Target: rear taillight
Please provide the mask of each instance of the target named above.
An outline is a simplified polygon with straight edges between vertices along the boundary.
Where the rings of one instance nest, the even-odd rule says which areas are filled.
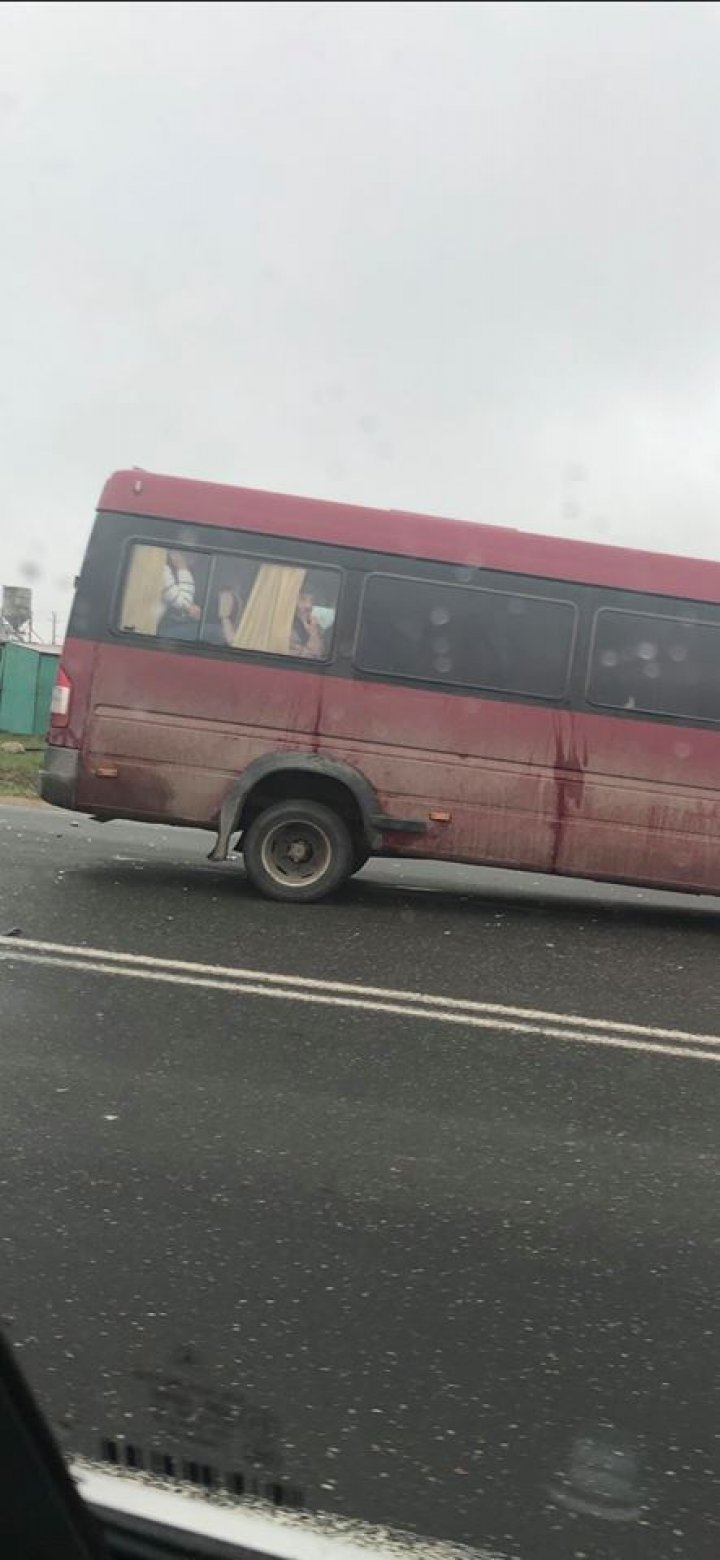
[[[72,687],[72,682],[61,666],[57,674],[51,700],[51,730],[68,726]]]

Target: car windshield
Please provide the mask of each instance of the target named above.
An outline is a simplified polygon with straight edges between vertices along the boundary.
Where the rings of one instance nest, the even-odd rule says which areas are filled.
[[[718,450],[720,10],[715,3],[372,3],[15,3],[0,13],[3,505],[0,514],[0,908],[3,1329],[70,1466],[136,1489],[139,1481],[276,1524],[287,1555],[312,1542],[513,1560],[700,1560],[720,1553],[716,1409],[720,850],[720,454]]]

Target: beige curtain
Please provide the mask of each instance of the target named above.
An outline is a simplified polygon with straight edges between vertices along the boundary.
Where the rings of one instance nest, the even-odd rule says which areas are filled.
[[[290,640],[299,594],[307,571],[301,568],[262,564],[259,570],[251,590],[233,641],[234,648],[255,650],[278,654],[289,654]]]
[[[148,546],[135,546],[133,552],[122,601],[121,628],[144,634],[156,634],[160,617],[163,609],[162,594],[167,555],[165,549]]]

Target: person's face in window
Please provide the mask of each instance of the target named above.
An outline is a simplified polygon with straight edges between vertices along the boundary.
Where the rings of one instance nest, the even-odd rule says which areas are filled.
[[[313,612],[315,604],[314,597],[310,591],[304,589],[298,594],[297,612],[297,616],[303,626],[309,630],[312,626],[313,622]]]
[[[320,659],[324,653],[324,634],[314,614],[315,601],[314,594],[305,587],[298,595],[290,647],[293,652],[309,658]]]

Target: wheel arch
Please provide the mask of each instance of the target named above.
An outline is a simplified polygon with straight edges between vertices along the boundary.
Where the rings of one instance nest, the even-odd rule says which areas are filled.
[[[287,753],[266,755],[252,761],[229,789],[221,807],[215,844],[209,858],[214,861],[227,860],[232,836],[247,825],[266,806],[291,795],[289,786],[293,776],[298,777],[296,794],[334,807],[348,824],[355,839],[362,842],[370,852],[380,849],[382,842],[381,823],[383,816],[377,794],[367,778],[349,764],[315,754]]]

